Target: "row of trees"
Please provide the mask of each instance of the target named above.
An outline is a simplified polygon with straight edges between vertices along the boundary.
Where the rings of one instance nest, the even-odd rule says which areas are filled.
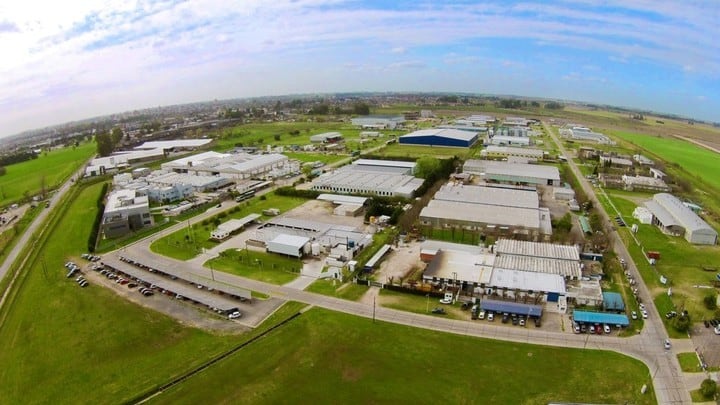
[[[356,103],[349,107],[337,106],[331,106],[325,103],[318,104],[312,107],[309,112],[312,115],[329,115],[327,114],[344,115],[342,114],[349,115],[353,114],[356,115],[370,115],[370,106],[366,103],[360,102]]]

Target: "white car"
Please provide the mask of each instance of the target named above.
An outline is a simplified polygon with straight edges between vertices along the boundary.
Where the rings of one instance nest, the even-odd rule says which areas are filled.
[[[241,317],[242,316],[241,312],[237,311],[231,312],[228,316],[229,319],[237,319]]]
[[[485,319],[486,314],[484,310],[481,310],[478,315],[478,319],[482,320]]]
[[[604,333],[607,334],[611,333],[611,329],[609,325],[605,324],[603,327]]]
[[[720,335],[720,324],[718,325],[714,328],[714,332],[716,335]]]
[[[452,303],[452,299],[444,298],[442,299],[441,299],[438,301],[442,304],[450,304]]]
[[[671,348],[671,343],[669,339],[665,339],[664,342],[664,347],[667,351],[668,350]]]
[[[636,311],[632,311],[631,313],[631,317],[633,320],[637,320],[638,318],[637,312]]]
[[[494,319],[494,315],[492,312],[487,314],[487,320],[489,321],[493,321]]]
[[[647,311],[643,310],[642,311],[642,315],[643,319],[647,319],[648,318],[648,314]]]
[[[640,302],[639,307],[641,311],[645,311],[645,306],[642,302],[641,304]]]

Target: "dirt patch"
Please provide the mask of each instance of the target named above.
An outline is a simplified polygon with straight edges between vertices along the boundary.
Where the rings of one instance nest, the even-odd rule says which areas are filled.
[[[357,216],[334,215],[333,211],[336,206],[330,202],[318,200],[310,200],[288,212],[285,217],[291,218],[335,224],[347,226],[357,227],[361,229],[365,229],[364,220],[364,213],[361,213]]]
[[[409,243],[399,245],[398,247],[394,247],[381,264],[374,274],[374,279],[380,282],[388,283],[392,280],[397,283],[401,277],[405,282],[409,276],[420,269],[424,269],[426,265],[420,259],[420,242],[413,241]]]

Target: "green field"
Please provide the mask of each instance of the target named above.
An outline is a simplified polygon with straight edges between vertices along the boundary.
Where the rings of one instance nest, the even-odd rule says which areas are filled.
[[[217,270],[264,282],[275,284],[284,284],[294,280],[299,276],[303,264],[299,259],[295,259],[276,254],[267,253],[244,249],[242,250],[231,249],[221,252],[219,257],[210,260],[203,265],[213,270]]]
[[[342,283],[336,280],[330,279],[322,279],[314,282],[304,290],[307,291],[344,299],[355,301],[359,300],[368,290],[367,286],[351,283]]]
[[[12,165],[6,167],[7,173],[0,177],[0,207],[27,197],[31,197],[41,192],[43,184],[46,190],[53,189],[62,183],[94,154],[96,146],[94,142],[81,143],[78,147],[68,147],[41,153],[36,159]]]
[[[678,353],[677,357],[683,372],[700,372],[703,370],[700,366],[698,358],[695,352],[685,352],[683,353]]]
[[[218,242],[210,239],[210,233],[217,227],[211,218],[182,229],[155,241],[150,245],[153,252],[181,260],[187,260],[193,258],[204,249],[210,249],[217,246]],[[222,222],[232,219],[238,219],[253,213],[261,214],[263,210],[270,208],[277,208],[283,213],[302,204],[307,200],[300,198],[280,196],[273,193],[269,193],[240,203],[236,208],[220,211],[213,218],[217,218]],[[260,220],[265,220],[272,217],[262,216]]]
[[[84,187],[59,215],[59,222],[52,228],[46,243],[38,249],[34,260],[24,270],[27,274],[14,301],[8,302],[3,315],[4,322],[0,330],[0,365],[0,403],[77,403],[79,398],[88,403],[125,402],[139,391],[161,383],[229,347],[234,339],[230,337],[217,337],[196,329],[186,327],[165,316],[133,304],[104,288],[94,285],[82,289],[72,280],[66,279],[63,265],[69,258],[78,261],[79,254],[86,250],[87,239],[97,210],[96,201],[103,183]]]
[[[450,147],[437,147],[417,145],[401,145],[397,143],[392,143],[380,150],[371,154],[382,157],[395,158],[405,158],[408,160],[413,161],[420,157],[426,156],[430,156],[442,159],[456,156],[462,159],[466,159],[475,155],[480,149],[479,145],[472,148]]]
[[[663,301],[668,308],[658,308],[662,312],[683,307],[688,310],[695,321],[713,317],[713,312],[705,308],[702,301],[708,290],[694,287],[696,285],[709,285],[716,272],[703,271],[703,268],[717,268],[720,261],[720,246],[704,246],[691,244],[681,237],[676,237],[663,234],[656,226],[638,223],[638,231],[636,236],[646,251],[660,251],[661,257],[654,267],[650,265],[640,249],[630,235],[630,226],[638,221],[631,216],[637,204],[627,199],[631,193],[624,192],[608,191],[608,196],[624,218],[629,227],[618,228],[618,233],[624,241],[644,279],[654,296],[663,297]],[[616,216],[615,212],[600,192],[598,196],[610,216]],[[670,281],[666,287],[659,283],[659,275],[665,275]],[[668,286],[672,286],[673,295],[671,300],[667,298],[666,291]],[[647,197],[647,195],[639,194],[638,196]],[[676,307],[672,308],[670,300]]]
[[[446,311],[445,315],[438,314],[433,316],[443,317],[460,320],[470,320],[470,311],[461,311],[459,303],[448,305],[439,304],[439,299],[422,295],[417,295],[385,289],[381,289],[378,304],[384,307],[420,314],[431,314],[432,308],[441,307]]]
[[[192,404],[205,403],[424,403],[442,400],[451,403],[515,404],[537,404],[555,401],[574,402],[655,404],[654,393],[640,395],[640,387],[648,382],[649,370],[639,361],[611,352],[555,348],[473,338],[378,322],[315,308],[307,312],[213,367],[153,399],[154,403]]]
[[[717,190],[720,190],[720,176],[708,175],[711,173],[717,173],[720,169],[720,155],[711,151],[682,140],[677,139],[653,136],[621,131],[610,131],[611,134],[640,147],[659,157],[667,162],[671,162],[679,166],[692,176],[711,186]]]

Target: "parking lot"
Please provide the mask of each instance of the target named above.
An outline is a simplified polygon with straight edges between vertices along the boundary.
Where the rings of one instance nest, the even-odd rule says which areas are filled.
[[[712,326],[706,328],[702,322],[694,325],[691,331],[691,337],[693,345],[702,355],[706,364],[710,367],[720,367],[720,335],[716,335]]]
[[[105,275],[101,274],[101,270],[96,271],[92,270],[93,263],[82,266],[85,277],[90,280],[92,284],[105,286],[136,303],[155,309],[188,324],[210,330],[229,332],[240,332],[257,326],[285,302],[277,298],[263,299],[255,299],[242,301],[214,293],[205,288],[199,289],[196,285],[180,279],[171,279],[167,278],[162,280],[162,288],[154,285],[153,281],[160,282],[159,275],[149,272],[141,273],[145,270],[124,268],[129,273],[124,273],[121,268],[114,273],[120,278],[109,278]],[[242,314],[242,318],[229,320],[226,314],[219,314],[210,310],[207,305],[194,302],[182,296],[178,298],[177,291],[188,291],[187,294],[208,303],[216,303],[233,308],[237,308]],[[150,296],[144,296],[139,292],[142,287],[152,287],[154,294]],[[129,282],[118,282],[121,278],[129,279]],[[131,284],[138,284],[130,289]],[[106,270],[114,268],[106,266]]]

